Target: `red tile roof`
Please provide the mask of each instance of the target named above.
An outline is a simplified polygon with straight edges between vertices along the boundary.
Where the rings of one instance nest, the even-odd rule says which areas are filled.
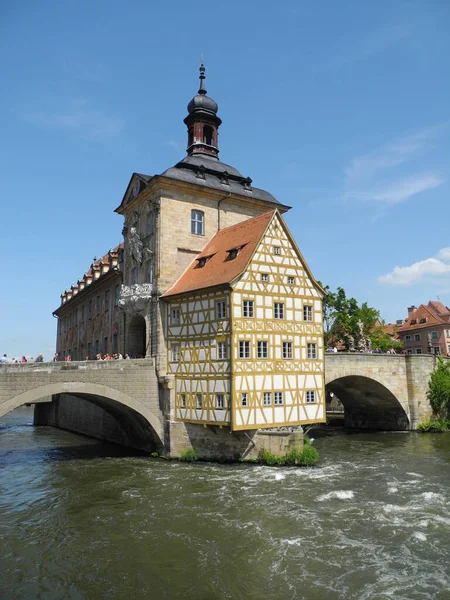
[[[196,290],[228,284],[241,274],[245,269],[273,217],[277,211],[273,210],[263,214],[226,228],[219,230],[208,243],[175,283],[162,297],[166,297],[189,292]],[[240,248],[236,258],[230,259],[230,250]],[[201,258],[207,259],[203,267],[198,266]]]
[[[431,301],[426,305],[422,304],[409,315],[407,321],[402,326],[398,328],[398,332],[404,332],[417,329],[420,329],[432,326],[450,324],[450,310],[440,302]],[[426,322],[420,323],[421,319],[426,319]],[[416,319],[416,323],[412,324],[412,323],[410,323]]]

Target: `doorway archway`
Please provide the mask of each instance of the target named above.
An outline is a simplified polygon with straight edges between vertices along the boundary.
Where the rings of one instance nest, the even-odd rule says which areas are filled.
[[[146,326],[146,322],[144,316],[136,315],[131,318],[128,328],[128,345],[127,352],[131,358],[142,358],[146,356],[147,343]]]

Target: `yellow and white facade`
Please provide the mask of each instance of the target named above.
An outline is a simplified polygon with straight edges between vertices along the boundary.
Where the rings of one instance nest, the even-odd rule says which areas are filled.
[[[325,421],[324,362],[322,303],[324,292],[314,279],[279,213],[275,210],[265,216],[251,219],[230,229],[231,247],[227,247],[227,230],[220,231],[220,241],[211,240],[178,281],[163,297],[167,304],[167,355],[168,373],[175,375],[175,419],[187,422],[230,427],[233,431],[299,425]],[[192,277],[200,281],[202,260],[210,269],[205,271],[205,288],[192,284]],[[249,257],[236,272],[240,253]]]

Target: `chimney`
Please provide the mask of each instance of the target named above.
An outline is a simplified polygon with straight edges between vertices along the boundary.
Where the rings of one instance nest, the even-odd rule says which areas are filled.
[[[417,308],[417,307],[413,305],[409,307],[408,308],[408,317],[412,316],[411,315]]]

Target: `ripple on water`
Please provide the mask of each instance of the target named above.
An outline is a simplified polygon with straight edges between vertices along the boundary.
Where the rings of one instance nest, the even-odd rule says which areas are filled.
[[[335,490],[321,495],[316,498],[320,502],[327,500],[333,499],[335,498],[341,500],[348,500],[354,498],[355,493],[351,490]]]

